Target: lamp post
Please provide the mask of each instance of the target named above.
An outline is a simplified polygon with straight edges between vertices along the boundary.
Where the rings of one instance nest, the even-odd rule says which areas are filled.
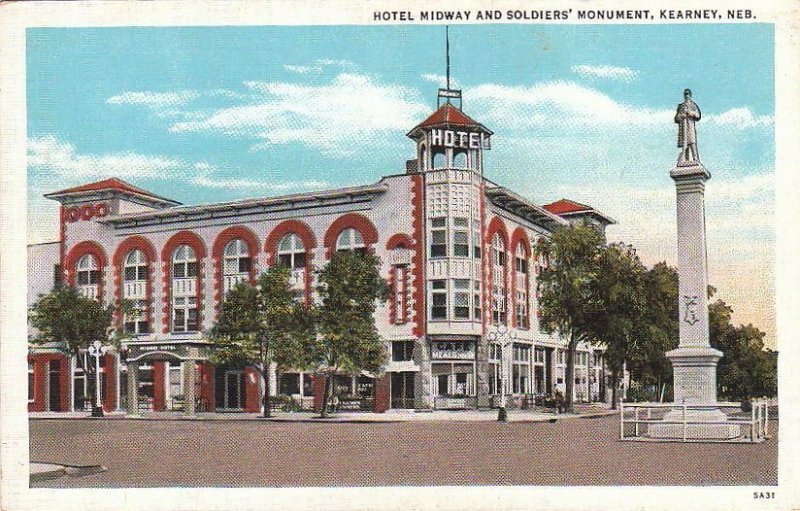
[[[517,337],[515,331],[509,331],[506,325],[502,324],[497,327],[495,331],[489,333],[489,340],[499,345],[500,349],[500,405],[498,413],[498,421],[507,421],[505,384],[506,386],[505,371],[505,348],[513,343]]]
[[[89,346],[88,350],[89,354],[95,357],[96,385],[95,402],[91,414],[92,417],[103,417],[104,415],[101,400],[101,388],[100,365],[100,357],[107,353],[108,347],[102,345],[101,341],[95,341]]]

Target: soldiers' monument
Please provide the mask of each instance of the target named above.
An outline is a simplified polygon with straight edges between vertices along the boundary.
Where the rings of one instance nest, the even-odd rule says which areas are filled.
[[[674,376],[674,400],[675,404],[710,405],[701,409],[692,409],[687,415],[688,421],[700,421],[704,423],[688,426],[687,437],[693,439],[729,439],[739,436],[739,426],[726,424],[726,415],[716,406],[716,371],[718,362],[724,354],[710,346],[707,288],[707,267],[704,198],[705,183],[711,176],[699,159],[695,123],[701,119],[700,109],[692,99],[691,91],[687,88],[684,92],[684,102],[678,105],[675,120],[678,125],[678,145],[681,149],[676,166],[670,171],[670,177],[675,181],[677,194],[677,256],[679,279],[679,347],[666,353],[673,366]],[[657,438],[679,438],[683,436],[683,426],[679,424],[650,424],[649,436]],[[665,421],[683,421],[683,412],[676,410],[665,415]]]

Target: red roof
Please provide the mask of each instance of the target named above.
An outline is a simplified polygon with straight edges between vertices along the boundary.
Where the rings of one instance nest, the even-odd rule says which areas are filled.
[[[490,134],[492,132],[481,124],[474,120],[450,103],[445,103],[427,118],[411,130],[409,134],[413,134],[417,129],[434,126],[449,125],[478,127]]]
[[[115,190],[142,195],[164,201],[173,202],[176,201],[159,196],[141,188],[137,187],[117,178],[112,178],[62,190],[45,195],[48,196],[55,196],[85,192],[108,190]]]
[[[543,206],[544,209],[554,214],[559,215],[578,212],[593,211],[593,208],[567,199],[562,199]]]

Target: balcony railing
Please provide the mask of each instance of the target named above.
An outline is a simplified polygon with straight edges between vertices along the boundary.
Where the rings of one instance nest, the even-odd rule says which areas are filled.
[[[124,297],[127,299],[146,299],[146,281],[127,281],[124,285]]]
[[[172,290],[173,296],[179,297],[186,296],[195,296],[197,293],[196,289],[197,283],[196,278],[177,278],[173,280]]]
[[[84,285],[79,286],[79,290],[81,294],[85,297],[93,300],[98,298],[98,285],[94,284]]]

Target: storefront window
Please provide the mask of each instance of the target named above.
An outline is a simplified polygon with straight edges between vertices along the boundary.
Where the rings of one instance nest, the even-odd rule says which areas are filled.
[[[35,399],[35,388],[34,367],[34,361],[28,361],[28,401],[32,403]]]
[[[413,359],[414,341],[392,341],[392,360],[397,362],[404,361],[410,361]]]
[[[278,387],[279,389],[279,394],[286,395],[294,395],[300,393],[300,373],[281,373],[279,379]]]

